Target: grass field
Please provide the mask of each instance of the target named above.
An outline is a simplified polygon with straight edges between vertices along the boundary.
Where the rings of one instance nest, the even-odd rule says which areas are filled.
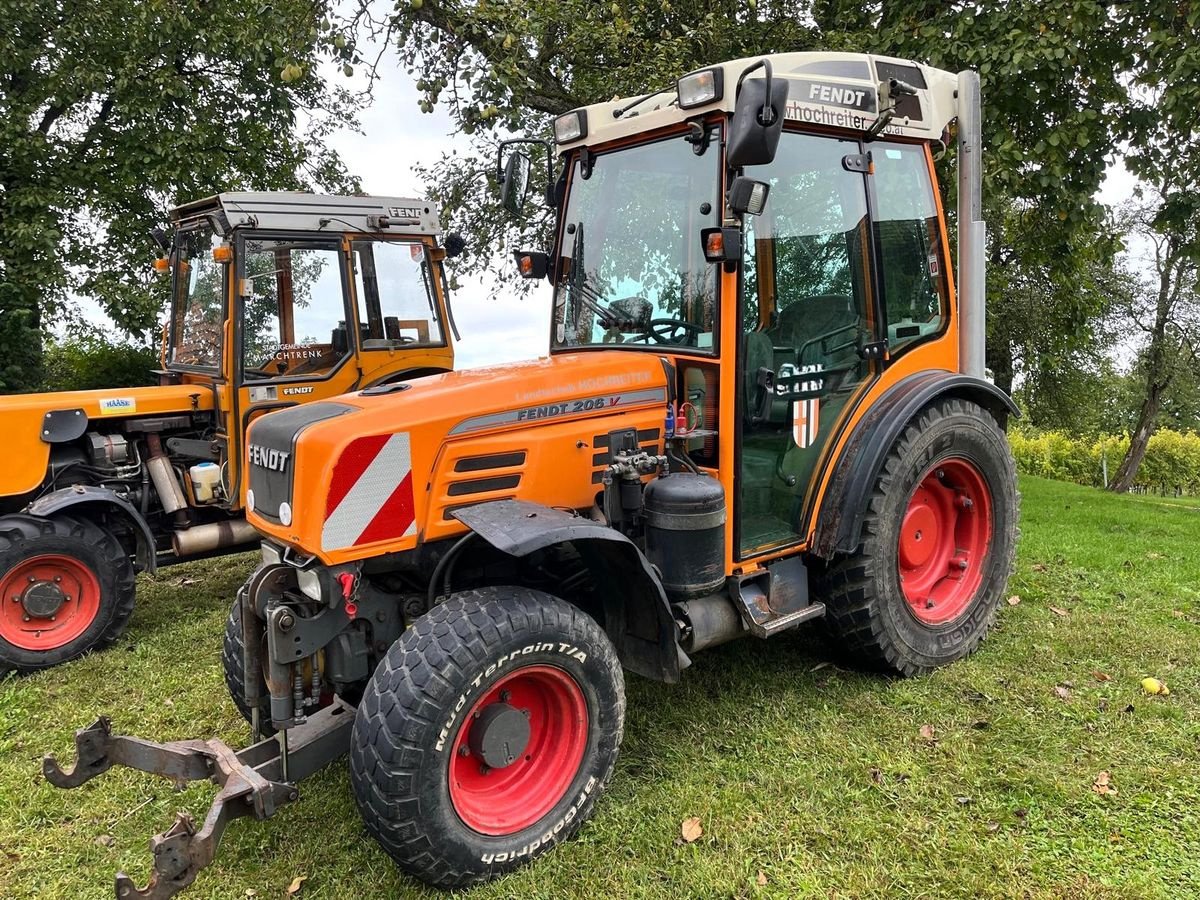
[[[1116,497],[1069,485],[1024,478],[1023,540],[1010,593],[1017,597],[977,655],[927,678],[901,681],[841,668],[814,630],[739,642],[701,654],[679,685],[665,686],[630,677],[627,734],[615,782],[582,833],[531,868],[470,893],[471,898],[589,897],[1190,898],[1200,894],[1200,514],[1191,504]],[[202,814],[213,789],[198,785],[179,795],[152,777],[116,770],[76,791],[56,791],[39,776],[42,752],[70,753],[74,729],[107,712],[119,731],[161,739],[216,735],[238,745],[249,733],[225,695],[217,658],[223,623],[233,592],[255,564],[250,555],[171,569],[141,584],[140,604],[127,636],[111,651],[39,675],[0,683],[0,899],[111,897],[112,874],[121,867],[140,880],[150,873],[145,838],[169,825],[178,807]],[[188,896],[199,898],[282,898],[294,876],[306,875],[300,898],[401,898],[438,895],[398,874],[360,825],[343,763],[304,783],[301,801],[264,824],[242,821],[231,826],[217,863],[201,875]],[[1169,684],[1170,697],[1144,697],[1139,681],[1151,674]],[[679,841],[681,820],[699,816],[705,833],[692,844]],[[1093,789],[1100,772],[1109,772],[1115,794]]]

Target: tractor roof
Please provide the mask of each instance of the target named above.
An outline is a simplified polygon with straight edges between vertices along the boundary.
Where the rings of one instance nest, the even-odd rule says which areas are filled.
[[[918,89],[915,97],[902,97],[895,116],[883,134],[937,140],[957,113],[958,75],[909,60],[859,53],[821,52],[797,52],[746,58],[706,67],[721,72],[718,82],[722,87],[718,97],[707,104],[684,110],[678,107],[675,84],[638,102],[635,96],[586,106],[586,132],[582,138],[558,144],[560,152],[579,146],[596,146],[677,123],[714,111],[734,111],[738,81],[749,67],[764,59],[770,60],[775,78],[784,77],[790,84],[785,116],[789,120],[861,132],[866,131],[878,116],[881,83],[896,78]],[[762,68],[748,77],[763,78]],[[627,108],[618,118],[613,114]]]
[[[224,193],[177,207],[170,212],[171,222],[177,225],[189,220],[218,216],[223,229],[309,231],[326,233],[390,231],[438,235],[441,229],[436,208],[426,200],[399,197],[319,195],[305,192],[275,191]],[[380,218],[387,219],[387,226],[380,226]]]

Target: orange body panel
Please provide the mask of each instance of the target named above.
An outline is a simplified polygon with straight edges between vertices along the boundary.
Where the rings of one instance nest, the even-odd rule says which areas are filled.
[[[211,388],[201,384],[178,385],[13,395],[0,398],[0,433],[5,435],[7,464],[0,476],[0,496],[18,496],[34,490],[41,484],[46,475],[51,445],[42,440],[43,419],[48,411],[80,409],[94,425],[126,418],[208,410],[214,408]]]
[[[317,556],[332,565],[414,548],[418,542],[448,537],[466,530],[446,510],[509,496],[553,506],[590,508],[601,488],[598,477],[606,466],[608,432],[618,429],[637,428],[645,446],[660,449],[667,393],[665,372],[658,356],[650,353],[586,352],[509,365],[417,378],[402,392],[377,396],[350,395],[336,399],[355,411],[316,423],[302,430],[292,450],[296,529],[276,524],[251,510],[247,519],[262,532]],[[353,441],[369,436],[407,434],[408,466],[412,480],[414,526],[410,534],[336,547],[322,533],[338,462]],[[524,453],[523,462],[461,472],[456,467],[460,459]],[[398,465],[373,488],[386,491],[399,485],[407,473]],[[486,479],[499,479],[504,487],[489,488]],[[255,443],[255,425],[250,426],[248,441]]]

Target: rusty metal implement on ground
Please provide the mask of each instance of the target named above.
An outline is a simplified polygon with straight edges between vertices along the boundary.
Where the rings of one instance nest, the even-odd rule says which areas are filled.
[[[139,888],[122,872],[116,876],[116,897],[120,900],[166,900],[188,887],[202,869],[213,861],[225,829],[233,819],[250,816],[260,820],[272,817],[279,807],[298,800],[297,782],[347,752],[354,709],[337,700],[291,731],[285,751],[281,739],[267,738],[239,752],[217,739],[159,743],[113,733],[107,716],[76,732],[76,764],[64,770],[51,755],[43,759],[43,773],[49,782],[60,788],[76,788],[117,765],[161,776],[180,786],[193,781],[211,780],[220,788],[200,828],[187,812],[179,813],[173,826],[150,839],[154,871],[146,888]]]

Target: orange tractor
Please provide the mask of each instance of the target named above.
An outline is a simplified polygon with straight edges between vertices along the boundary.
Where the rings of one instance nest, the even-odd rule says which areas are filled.
[[[0,671],[42,669],[110,644],[122,633],[133,610],[135,571],[246,548],[259,538],[242,516],[246,484],[245,429],[258,415],[354,390],[454,368],[447,331],[453,329],[441,264],[448,251],[438,246],[439,218],[425,201],[379,197],[342,197],[280,192],[223,194],[172,210],[173,242],[158,234],[165,255],[155,266],[173,277],[158,386],[0,397],[0,426],[8,436],[8,462],[0,479]]]
[[[249,427],[249,520],[263,535],[263,562],[231,609],[223,658],[228,689],[262,741],[238,753],[216,740],[159,744],[113,735],[106,719],[78,733],[76,767],[44,766],[54,784],[73,787],[116,763],[181,779],[211,778],[223,787],[201,828],[185,816],[153,841],[155,874],[145,890],[119,875],[118,896],[166,898],[192,881],[234,816],[266,817],[298,796],[296,782],[345,752],[365,826],[403,869],[430,884],[454,888],[500,875],[545,853],[586,821],[614,770],[626,713],[623,669],[668,683],[680,678],[698,651],[744,635],[762,640],[821,617],[848,654],[883,670],[917,675],[965,656],[980,644],[996,616],[1014,557],[1019,498],[1004,429],[1013,403],[983,377],[984,311],[978,77],[896,59],[845,53],[797,53],[728,62],[685,75],[672,89],[574,110],[553,123],[562,176],[546,191],[558,214],[551,250],[516,254],[523,275],[549,278],[554,299],[549,356],[527,363],[440,375],[270,414]],[[957,293],[934,167],[956,122],[959,189]],[[518,151],[501,170],[504,205],[518,210],[530,185],[530,159]]]

